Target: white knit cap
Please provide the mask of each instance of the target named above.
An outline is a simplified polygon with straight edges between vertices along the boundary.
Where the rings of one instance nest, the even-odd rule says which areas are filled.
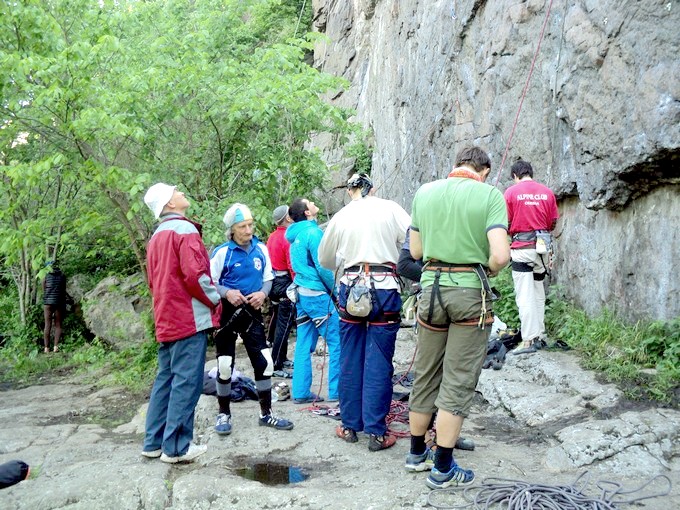
[[[145,203],[153,213],[155,218],[159,218],[165,206],[171,199],[176,188],[177,187],[162,183],[157,183],[150,187],[143,198]]]
[[[223,221],[227,230],[229,237],[231,237],[231,227],[236,224],[248,220],[254,219],[250,210],[245,204],[235,203],[227,210],[223,218]]]

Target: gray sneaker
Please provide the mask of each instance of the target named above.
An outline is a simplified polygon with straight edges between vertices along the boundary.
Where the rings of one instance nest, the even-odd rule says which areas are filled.
[[[424,453],[419,455],[410,453],[406,456],[405,469],[411,472],[420,472],[433,469],[434,463],[434,454],[432,450],[428,448]]]
[[[183,455],[175,456],[169,456],[164,453],[159,457],[162,462],[173,464],[178,463],[187,463],[192,462],[199,456],[203,454],[207,451],[207,445],[200,445],[190,444],[189,449]]]

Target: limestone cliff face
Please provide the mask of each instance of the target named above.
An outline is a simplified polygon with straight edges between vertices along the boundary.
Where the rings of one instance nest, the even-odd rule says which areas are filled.
[[[409,211],[412,195],[422,183],[447,175],[458,148],[473,143],[488,149],[494,164],[490,181],[503,191],[509,184],[510,164],[520,157],[533,163],[536,179],[552,187],[558,196],[562,218],[558,226],[555,279],[577,303],[591,313],[607,306],[631,320],[642,318],[668,319],[680,315],[680,280],[676,261],[680,254],[680,173],[677,165],[680,154],[680,2],[676,0],[525,0],[314,0],[315,27],[329,38],[315,49],[315,66],[347,79],[352,85],[332,102],[356,109],[356,119],[367,128],[374,144],[373,173],[379,196],[395,199]],[[544,24],[545,30],[514,133],[513,126]],[[341,155],[333,153],[327,140],[317,140],[331,162],[342,163]],[[511,132],[513,136],[504,165],[500,167]]]

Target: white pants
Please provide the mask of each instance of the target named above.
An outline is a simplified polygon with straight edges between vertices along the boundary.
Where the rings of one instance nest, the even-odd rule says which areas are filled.
[[[525,346],[529,345],[545,332],[545,297],[544,278],[535,281],[534,275],[545,275],[549,255],[543,255],[543,262],[541,256],[537,254],[535,249],[525,248],[526,249],[511,250],[511,258],[513,262],[521,262],[529,265],[534,271],[520,271],[512,270],[512,275],[521,324],[521,334]]]

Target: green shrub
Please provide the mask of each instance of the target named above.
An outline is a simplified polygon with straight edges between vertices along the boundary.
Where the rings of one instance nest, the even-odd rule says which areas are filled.
[[[598,316],[590,317],[564,299],[553,299],[546,309],[546,329],[551,340],[561,340],[583,354],[582,361],[585,367],[602,372],[610,381],[622,383],[627,394],[634,398],[647,398],[677,406],[675,392],[680,386],[680,317],[669,322],[655,321],[641,321],[633,325],[627,324],[610,310],[603,310]]]
[[[518,310],[516,305],[514,287],[512,278],[511,269],[508,267],[501,271],[496,277],[492,278],[490,282],[492,287],[496,289],[501,295],[501,299],[494,303],[494,314],[501,320],[511,329],[519,329],[520,322]]]

